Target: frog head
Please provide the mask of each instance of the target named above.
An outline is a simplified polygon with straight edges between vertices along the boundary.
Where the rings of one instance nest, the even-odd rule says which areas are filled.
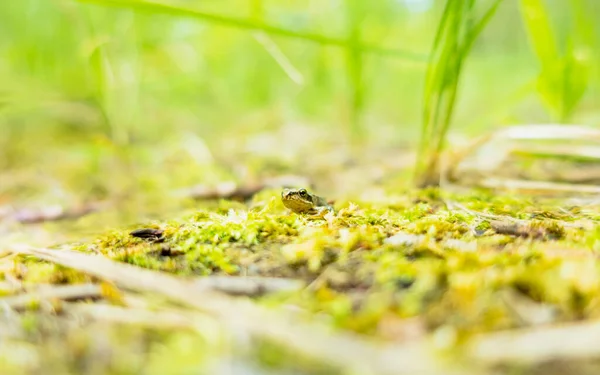
[[[297,213],[307,213],[313,211],[315,208],[315,203],[312,195],[306,189],[302,188],[300,189],[284,189],[281,194],[281,198],[284,205],[289,209]]]

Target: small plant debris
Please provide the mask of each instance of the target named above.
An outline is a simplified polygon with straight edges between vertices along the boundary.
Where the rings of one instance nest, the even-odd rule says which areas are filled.
[[[140,238],[152,242],[159,242],[164,240],[163,234],[164,232],[163,230],[150,228],[140,228],[142,229],[137,229],[129,233],[133,237]]]

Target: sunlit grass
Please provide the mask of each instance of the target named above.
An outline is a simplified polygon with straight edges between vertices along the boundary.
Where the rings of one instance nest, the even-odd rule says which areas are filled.
[[[543,0],[521,0],[520,4],[522,17],[527,30],[530,42],[540,64],[540,72],[537,82],[537,92],[554,119],[560,122],[568,122],[588,87],[591,70],[597,63],[597,54],[594,50],[596,35],[592,13],[594,9],[589,2],[582,0],[576,0],[565,2],[565,9],[568,13],[568,25],[561,27],[551,20],[550,9]]]
[[[439,160],[451,123],[459,86],[459,82],[465,61],[474,42],[494,13],[502,0],[496,0],[486,9],[482,16],[478,16],[478,11],[475,0],[448,0],[440,20],[430,56],[425,85],[423,113],[417,172],[417,184],[422,187],[439,184],[440,173],[439,166]]]
[[[256,32],[255,37],[265,48],[291,80],[298,84],[302,82],[301,74],[283,52],[266,36],[280,36],[313,42],[321,46],[333,46],[342,48],[346,55],[346,75],[349,87],[348,102],[349,114],[348,119],[352,135],[360,135],[362,131],[362,117],[364,109],[366,85],[364,81],[364,67],[365,53],[386,56],[418,63],[425,61],[427,56],[402,49],[393,49],[378,45],[369,44],[362,41],[362,23],[366,16],[368,7],[360,1],[348,0],[341,5],[345,14],[346,33],[345,37],[334,37],[324,33],[294,30],[269,24],[265,21],[264,16],[263,4],[259,1],[252,2],[250,8],[251,17],[243,18],[217,14],[199,10],[185,6],[153,1],[125,0],[76,0],[82,3],[92,3],[105,6],[123,8],[156,14],[163,14],[178,17],[191,18],[202,22]]]
[[[424,113],[420,167],[435,182],[435,161],[445,141],[460,92],[462,118],[465,106],[476,106],[478,129],[506,116],[518,122],[537,121],[537,112],[520,112],[522,101],[514,100],[495,112],[489,109],[498,106],[494,94],[511,92],[510,84],[531,79],[507,80],[508,75],[528,74],[528,51],[517,50],[510,40],[500,50],[486,45],[471,56],[477,63],[464,68],[463,60],[477,35],[500,1],[447,2],[448,9],[459,6],[462,11],[442,19],[440,34],[426,75],[428,49],[435,35],[440,2],[434,2],[431,9],[414,12],[402,1],[285,2],[274,0],[203,2],[120,0],[28,0],[0,3],[0,22],[7,31],[0,35],[0,105],[0,170],[34,165],[52,174],[71,162],[59,159],[65,155],[76,159],[75,143],[91,157],[79,160],[82,171],[114,173],[119,169],[129,178],[131,170],[142,168],[130,150],[159,155],[155,151],[194,136],[204,142],[211,153],[229,153],[219,146],[225,137],[242,137],[254,133],[267,133],[295,123],[323,126],[333,134],[342,133],[358,141],[415,148],[420,114]],[[575,105],[583,85],[580,78],[593,77],[578,65],[582,55],[586,63],[598,60],[595,51],[579,47],[592,46],[589,3],[582,0],[569,5],[580,32],[574,34],[573,53],[561,67],[565,85],[551,85],[556,103],[566,101],[562,113],[574,113]],[[487,31],[494,41],[524,36],[511,26],[522,21],[516,17],[510,25],[492,25]],[[506,52],[515,65],[504,70],[496,57]],[[109,180],[100,176],[97,180],[106,190],[119,191]],[[460,75],[469,72],[469,87],[459,87]],[[426,109],[419,111],[423,87]],[[518,3],[502,2],[508,7],[518,11]],[[457,42],[445,37],[458,30]],[[169,170],[155,171],[169,179]],[[479,94],[484,83],[486,98]]]

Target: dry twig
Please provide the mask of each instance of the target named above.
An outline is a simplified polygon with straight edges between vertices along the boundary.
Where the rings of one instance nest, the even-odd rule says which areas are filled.
[[[103,208],[105,204],[101,203],[91,203],[80,207],[66,208],[62,206],[53,206],[43,207],[36,209],[24,209],[18,210],[10,216],[16,221],[23,224],[33,224],[51,221],[66,220],[76,219],[99,210]]]
[[[544,144],[535,145],[530,141],[576,141],[588,143],[600,141],[600,130],[591,127],[572,125],[548,124],[533,124],[535,125],[515,126],[500,129],[477,139],[469,146],[458,152],[453,152],[442,168],[442,181],[447,188],[451,185],[449,180],[494,189],[516,190],[524,193],[545,194],[596,194],[600,193],[600,188],[596,185],[585,185],[574,183],[564,183],[511,179],[500,179],[491,177],[494,172],[513,155],[517,154],[536,155],[550,155],[556,157],[567,157],[596,160],[600,158],[599,148],[595,146],[583,145],[571,145],[567,147],[563,144],[548,145]],[[581,178],[586,176],[577,176],[576,180],[585,181]]]
[[[304,286],[304,282],[299,280],[270,277],[257,277],[235,276],[208,276],[195,279],[195,283],[203,288],[208,288],[231,295],[258,296],[271,293],[296,291],[299,290]]]
[[[538,363],[550,360],[570,360],[596,357],[600,356],[600,321],[588,321],[583,322],[544,327],[487,334],[483,334],[472,339],[467,346],[467,353],[477,360],[488,363],[524,362],[529,363]]]
[[[190,313],[185,311],[165,310],[152,311],[140,308],[121,307],[105,304],[64,303],[63,310],[71,314],[80,315],[94,319],[119,323],[134,324],[153,327],[183,329],[191,329],[195,327],[196,318]]]
[[[39,302],[45,300],[51,300],[55,299],[62,300],[71,300],[87,298],[98,298],[102,296],[101,286],[94,284],[77,284],[71,285],[56,286],[42,290],[4,298],[0,298],[0,307],[18,310],[23,309],[29,306],[33,303]]]

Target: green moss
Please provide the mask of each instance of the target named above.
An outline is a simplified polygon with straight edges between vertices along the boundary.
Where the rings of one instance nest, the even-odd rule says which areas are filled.
[[[56,264],[42,261],[32,258],[28,258],[19,265],[19,269],[16,273],[16,276],[22,279],[24,283],[31,284],[65,284],[89,282],[92,278],[80,272],[76,271],[71,268],[64,267]]]
[[[189,216],[165,222],[154,222],[134,227],[149,227],[164,230],[163,242],[150,242],[129,236],[130,229],[110,231],[93,243],[79,249],[86,251],[98,251],[113,259],[145,267],[179,274],[200,276],[211,274],[282,276],[304,279],[311,285],[301,293],[263,297],[264,304],[295,304],[309,312],[330,317],[332,325],[370,334],[382,334],[382,319],[404,319],[418,317],[426,328],[452,327],[460,337],[469,333],[522,326],[524,321],[501,296],[507,292],[516,293],[532,303],[553,306],[558,312],[554,320],[563,321],[599,315],[597,270],[600,266],[590,254],[600,248],[600,232],[572,225],[578,221],[572,212],[564,213],[562,202],[556,200],[536,201],[510,196],[496,196],[481,190],[467,196],[444,194],[444,200],[458,203],[469,210],[450,210],[438,199],[441,195],[436,189],[394,197],[396,203],[337,201],[337,215],[315,219],[291,213],[284,208],[279,199],[279,191],[265,190],[256,195],[249,204],[219,202],[213,209],[199,210]],[[504,215],[521,220],[526,229],[541,236],[498,234],[482,214]],[[413,241],[394,243],[385,240],[398,233],[417,236]],[[587,210],[584,216],[593,218],[596,212]]]
[[[532,230],[540,230],[544,233],[547,238],[554,239],[562,239],[565,235],[565,230],[563,226],[557,222],[553,220],[531,220],[530,226]]]

